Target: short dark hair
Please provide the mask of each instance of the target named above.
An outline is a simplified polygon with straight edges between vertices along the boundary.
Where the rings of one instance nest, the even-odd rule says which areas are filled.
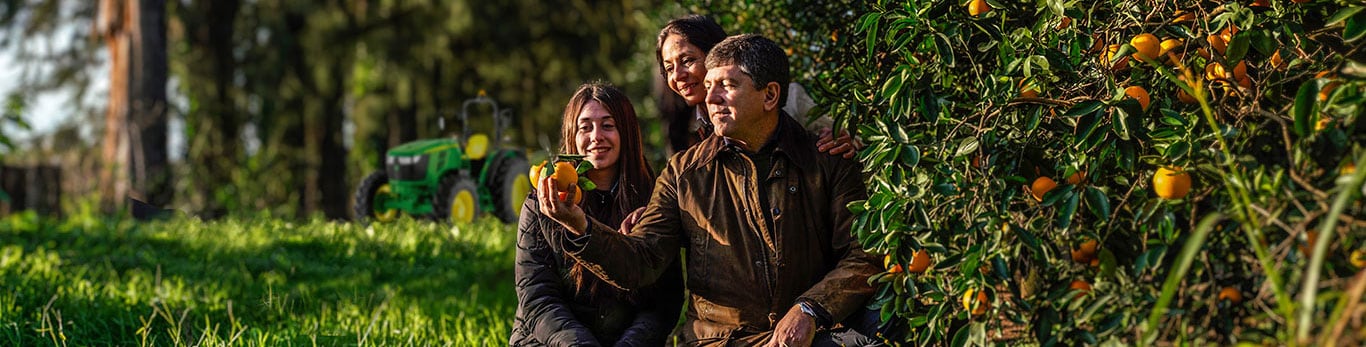
[[[704,54],[711,50],[716,44],[725,39],[727,35],[720,25],[710,18],[702,15],[692,14],[671,20],[661,29],[657,40],[656,55],[660,73],[664,75],[662,48],[670,35],[678,35],[690,44],[697,47]]]
[[[777,82],[780,88],[779,107],[786,104],[788,87],[790,80],[789,62],[784,50],[775,42],[757,34],[740,34],[725,39],[712,48],[706,59],[706,66],[709,70],[718,66],[735,65],[753,80],[756,89],[761,89],[770,82]]]

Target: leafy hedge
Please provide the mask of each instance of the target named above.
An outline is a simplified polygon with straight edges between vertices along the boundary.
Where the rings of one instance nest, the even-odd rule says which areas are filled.
[[[1360,344],[1363,338],[1361,293],[1366,285],[1366,219],[1360,193],[1366,170],[1355,170],[1366,158],[1363,110],[1366,88],[1366,14],[1361,6],[1336,2],[1248,1],[985,1],[987,12],[971,15],[974,1],[911,0],[864,5],[814,1],[789,5],[696,5],[696,10],[719,14],[725,27],[767,33],[793,49],[796,72],[830,114],[858,131],[869,146],[859,154],[869,173],[870,199],[850,206],[859,214],[855,230],[867,249],[887,254],[888,271],[873,278],[883,285],[873,305],[882,310],[888,338],[917,344],[1001,340],[1049,344],[1148,343],[1156,340],[1227,344],[1244,342]],[[923,249],[929,255],[930,270],[916,274],[915,253]],[[1190,177],[1184,186],[1178,176],[1157,175],[1160,167]],[[975,316],[963,305],[986,312]]]

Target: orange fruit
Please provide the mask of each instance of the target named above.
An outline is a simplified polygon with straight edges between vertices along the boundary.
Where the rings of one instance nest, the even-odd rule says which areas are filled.
[[[1081,183],[1085,178],[1086,172],[1079,170],[1078,171],[1067,177],[1066,181],[1070,184],[1075,185]]]
[[[1232,287],[1224,287],[1219,293],[1217,297],[1219,301],[1227,300],[1234,304],[1239,304],[1243,300],[1243,296],[1240,291],[1236,288]]]
[[[1180,10],[1174,12],[1175,17],[1172,21],[1172,23],[1177,23],[1193,21],[1195,18],[1195,14],[1192,12],[1188,12]]]
[[[1157,37],[1150,33],[1142,33],[1130,39],[1130,44],[1138,51],[1130,56],[1134,59],[1142,61],[1145,60],[1152,60],[1157,58],[1161,52],[1160,41]]]
[[[555,170],[552,177],[556,180],[558,186],[557,189],[563,191],[567,191],[572,187],[576,186],[578,181],[578,176],[575,167],[572,163],[565,161],[555,162]]]
[[[1289,65],[1282,57],[1278,49],[1269,59],[1271,67],[1277,70],[1284,69]]]
[[[1205,76],[1207,80],[1212,81],[1212,83],[1220,83],[1220,80],[1229,79],[1229,75],[1227,70],[1221,63],[1208,63],[1205,68]]]
[[[1320,118],[1315,125],[1315,131],[1322,131],[1328,128],[1331,123],[1331,118],[1325,116]]]
[[[1074,261],[1079,263],[1088,264],[1097,259],[1096,254],[1098,250],[1098,242],[1095,240],[1087,240],[1081,244],[1080,244],[1078,248],[1073,248],[1070,253],[1071,257]]]
[[[916,274],[924,273],[930,266],[932,262],[928,252],[926,250],[922,249],[915,252],[911,263],[907,266],[906,271],[910,273],[918,273]]]
[[[1359,249],[1353,251],[1350,255],[1349,262],[1354,266],[1358,268],[1366,268],[1366,251]]]
[[[1055,27],[1057,30],[1061,30],[1065,29],[1069,27],[1072,21],[1073,20],[1069,17],[1064,17],[1066,16],[1062,17],[1059,24]]]
[[[1355,163],[1349,161],[1344,164],[1339,170],[1339,176],[1346,176],[1351,175],[1355,173]]]
[[[1056,187],[1057,183],[1052,179],[1045,176],[1041,176],[1034,181],[1031,186],[1031,192],[1036,201],[1041,201],[1046,193]]]
[[[975,17],[988,12],[993,9],[987,4],[985,0],[973,0],[967,4],[967,9],[969,14]]]
[[[1087,282],[1083,280],[1073,280],[1069,286],[1069,289],[1079,292],[1073,297],[1078,299],[1083,297],[1092,290],[1092,286]]]
[[[1253,0],[1249,7],[1269,7],[1271,6],[1269,2],[1269,0]]]
[[[1308,3],[1312,1],[1313,0],[1292,0],[1292,2],[1300,4]]]
[[[1156,194],[1161,198],[1171,200],[1184,198],[1189,192],[1192,183],[1189,174],[1184,171],[1179,167],[1162,167],[1157,170],[1153,177],[1153,187]]]
[[[578,205],[582,200],[584,194],[580,187],[574,186],[575,195],[572,204]],[[562,191],[558,193],[558,199],[563,202],[568,199],[568,191]]]
[[[887,268],[889,273],[899,273],[903,271],[903,267],[899,264],[892,264],[892,258],[890,254],[889,254],[884,257],[884,267]]]
[[[1217,35],[1208,35],[1207,40],[1211,48],[1212,46],[1216,52],[1223,55],[1227,47],[1227,42],[1221,36]]]
[[[1172,51],[1184,45],[1182,40],[1172,38],[1174,39],[1167,39],[1162,41],[1159,46],[1159,56],[1165,55],[1169,58],[1167,62],[1169,64],[1175,65],[1177,61],[1182,58],[1178,56]]]
[[[1027,85],[1025,80],[1022,79],[1018,84],[1021,90],[1020,95],[1021,98],[1038,98],[1038,93],[1037,88]]]
[[[546,164],[546,161],[543,161],[539,164],[535,165],[530,168],[528,176],[533,187],[534,188],[539,188],[539,182],[543,176],[542,177],[543,170]]]
[[[1233,70],[1233,77],[1238,80],[1248,79],[1247,72],[1247,65],[1245,59],[1236,65]]]
[[[972,316],[978,316],[983,314],[990,309],[990,304],[989,299],[985,291],[968,288],[962,297],[961,301],[965,309],[969,311]]]
[[[1143,87],[1139,86],[1131,86],[1124,89],[1124,94],[1128,96],[1137,100],[1141,106],[1142,110],[1146,111],[1150,104],[1150,96],[1148,92]]]

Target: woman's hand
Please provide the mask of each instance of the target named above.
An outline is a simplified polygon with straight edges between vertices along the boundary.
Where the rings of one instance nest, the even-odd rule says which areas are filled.
[[[645,208],[643,207],[639,207],[629,214],[624,218],[618,231],[622,234],[629,234],[634,225],[637,224],[642,215]]]
[[[578,205],[573,203],[576,199],[576,190],[560,191],[556,188],[556,179],[551,175],[547,175],[538,183],[537,194],[537,200],[541,213],[556,221],[567,229],[575,236],[581,236],[588,230],[588,223],[584,212]]]
[[[846,131],[841,131],[838,137],[833,136],[831,128],[825,128],[820,131],[820,137],[817,143],[818,151],[827,153],[833,156],[841,156],[847,159],[853,158],[857,152],[863,146]]]

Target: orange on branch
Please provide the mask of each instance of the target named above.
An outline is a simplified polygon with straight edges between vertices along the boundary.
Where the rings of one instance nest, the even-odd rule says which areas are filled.
[[[962,296],[961,301],[965,309],[969,311],[972,316],[978,316],[983,314],[990,309],[990,304],[989,299],[985,291],[968,288]]]
[[[1083,297],[1087,294],[1092,290],[1091,284],[1083,280],[1073,280],[1069,286],[1069,289],[1079,292],[1073,297],[1078,299]]]
[[[906,271],[910,273],[916,273],[918,274],[923,273],[931,266],[932,262],[927,250],[922,249],[915,252],[911,263],[907,266]]]
[[[992,10],[989,4],[987,4],[985,0],[973,0],[968,3],[967,8],[969,14],[975,17],[988,12]]]
[[[1147,90],[1140,86],[1131,86],[1124,89],[1124,94],[1129,97],[1136,99],[1141,106],[1142,110],[1146,111],[1149,107],[1151,99]]]
[[[1227,300],[1233,304],[1240,304],[1243,300],[1243,295],[1237,288],[1233,287],[1224,287],[1219,293],[1217,297],[1219,301]]]
[[[1150,33],[1141,33],[1130,40],[1130,45],[1134,47],[1137,52],[1131,55],[1132,58],[1140,61],[1156,59],[1161,52],[1161,48],[1160,41],[1157,37]]]
[[[1034,181],[1031,186],[1031,195],[1038,201],[1042,201],[1045,194],[1055,188],[1058,184],[1052,179],[1045,176],[1041,176]]]
[[[1068,176],[1066,180],[1069,184],[1075,185],[1080,183],[1084,181],[1086,173],[1085,171],[1079,170],[1078,171],[1073,173],[1073,174]],[[1146,109],[1146,103],[1145,106]]]
[[[1190,175],[1178,167],[1161,167],[1155,173],[1152,180],[1154,192],[1161,198],[1171,200],[1184,198],[1189,192],[1192,183]]]
[[[1088,264],[1097,259],[1096,255],[1098,251],[1098,242],[1092,239],[1088,239],[1075,248],[1070,251],[1070,255],[1073,261],[1079,263]]]

